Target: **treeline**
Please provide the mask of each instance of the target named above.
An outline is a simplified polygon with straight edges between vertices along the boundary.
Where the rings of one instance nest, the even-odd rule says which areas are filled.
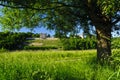
[[[8,32],[0,32],[0,49],[15,50],[24,50],[22,49],[29,50],[44,50],[55,49],[59,49],[60,47],[64,50],[83,50],[92,49],[96,49],[96,45],[97,47],[96,42],[97,44],[96,40],[97,41],[95,37],[94,36],[90,38],[90,37],[85,38],[83,39],[79,37],[73,37],[59,39],[62,41],[60,42],[59,43],[63,44],[57,47],[51,46],[47,47],[49,46],[45,47],[47,46],[26,46],[27,38],[41,37],[40,36],[39,34],[34,34],[30,32],[26,33],[20,32],[22,33]],[[112,38],[112,47],[110,48],[115,49],[116,49],[120,48],[120,38]],[[55,43],[57,44],[59,42]]]
[[[71,38],[67,38],[61,39],[61,40],[63,44],[63,49],[66,50],[83,50],[92,49],[96,49],[97,45],[97,41],[95,37],[88,38],[90,37],[86,38],[82,39],[83,38],[73,37],[69,37]],[[112,49],[120,49],[120,37],[116,37],[118,38],[112,38],[111,41],[112,45],[111,46]]]
[[[14,50],[19,50],[24,48],[25,43],[27,39],[27,38],[32,37],[38,37],[38,34],[34,34],[29,32],[28,33],[24,33],[20,32],[22,33],[10,32],[0,32],[0,49]]]
[[[85,38],[83,39],[79,37],[69,37],[71,38],[67,38],[61,39],[61,40],[63,44],[63,49],[66,50],[81,50],[94,49],[96,48],[96,39],[94,38]]]

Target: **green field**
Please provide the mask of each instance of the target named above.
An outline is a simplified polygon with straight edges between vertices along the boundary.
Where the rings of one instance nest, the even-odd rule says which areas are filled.
[[[62,49],[63,44],[61,43],[60,39],[56,39],[52,38],[54,39],[39,39],[29,40],[27,41],[28,45],[24,46],[27,47],[27,51],[28,49],[31,50],[42,50],[55,49],[60,49],[58,50]],[[24,49],[26,50],[25,47]]]
[[[38,44],[42,43],[41,46],[58,46],[56,47],[61,46],[62,46],[62,44],[60,40],[61,39],[36,39],[32,40],[28,40],[27,42],[31,43],[28,45],[32,45],[32,43],[34,43]],[[33,44],[33,46],[38,46],[34,44]],[[40,45],[39,44],[39,46],[40,46]]]
[[[113,50],[114,57],[116,60],[116,65],[111,63],[115,62],[114,61],[110,63],[112,64],[107,65],[107,64],[103,66],[97,63],[96,62],[96,51],[94,50],[73,51],[58,51],[50,50],[48,51],[21,51],[5,52],[1,52],[0,57],[0,80],[120,80],[120,69],[119,64],[120,60],[120,55],[115,55],[120,53],[120,50]]]

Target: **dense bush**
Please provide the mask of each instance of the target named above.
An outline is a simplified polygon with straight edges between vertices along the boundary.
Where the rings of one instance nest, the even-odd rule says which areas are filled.
[[[117,38],[113,38],[112,41],[112,49],[120,49],[120,38],[119,37]]]
[[[95,49],[96,47],[96,39],[94,38],[86,38],[82,39],[77,37],[76,38],[70,37],[72,38],[65,38],[61,40],[63,44],[63,49],[66,50],[80,50],[91,49]],[[113,49],[120,49],[120,38],[119,37],[117,38],[112,38],[111,43],[112,44],[111,47]]]
[[[44,47],[40,46],[26,46],[25,45],[24,50],[48,50],[53,49],[57,49],[57,47],[53,46],[42,46]]]
[[[24,42],[25,42],[27,37],[30,37],[30,35],[26,33],[20,33],[6,32],[1,32],[0,35],[0,48],[3,49],[14,50],[18,49],[22,49],[24,44]]]
[[[62,39],[63,47],[64,50],[80,50],[91,49],[95,49],[96,47],[96,40],[92,38],[87,38],[83,39],[79,38],[75,38],[71,37],[73,38],[66,38],[68,39],[64,38],[66,39]]]

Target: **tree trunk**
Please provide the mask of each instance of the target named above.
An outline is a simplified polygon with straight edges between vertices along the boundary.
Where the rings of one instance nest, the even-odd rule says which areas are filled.
[[[97,6],[97,0],[87,0],[86,5],[87,3],[88,11],[89,15],[92,22],[96,29],[97,37],[97,59],[100,61],[105,61],[111,58],[109,58],[111,55],[111,30],[112,26],[111,21],[111,17],[105,16],[107,15],[102,14],[101,8],[99,6],[95,7],[96,4]]]
[[[103,61],[101,62],[111,59],[109,58],[111,55],[111,27],[110,26],[112,25],[102,25],[100,26],[96,26],[97,38],[97,58],[99,61]]]

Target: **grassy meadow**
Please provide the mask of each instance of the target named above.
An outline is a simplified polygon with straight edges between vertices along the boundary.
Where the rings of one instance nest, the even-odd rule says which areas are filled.
[[[120,50],[118,49],[112,51],[114,55],[113,58],[114,58],[113,62],[107,65],[107,64],[103,66],[97,63],[96,60],[96,50],[92,50],[70,51],[61,51],[57,50],[41,51],[24,51],[2,52],[0,54],[0,80],[120,80],[120,69],[119,65],[120,59]]]
[[[60,40],[61,39],[55,38],[57,39],[53,38],[45,39],[41,39],[37,38],[39,39],[27,40],[27,44],[24,48],[24,50],[47,50],[56,49],[59,50],[57,49],[61,50],[63,46],[63,45]]]
[[[54,39],[50,38],[52,39],[40,39],[28,40],[27,42],[31,43],[28,45],[31,46],[45,46],[43,47],[47,46],[51,46],[60,47],[62,46],[61,40],[60,42],[60,39]]]

